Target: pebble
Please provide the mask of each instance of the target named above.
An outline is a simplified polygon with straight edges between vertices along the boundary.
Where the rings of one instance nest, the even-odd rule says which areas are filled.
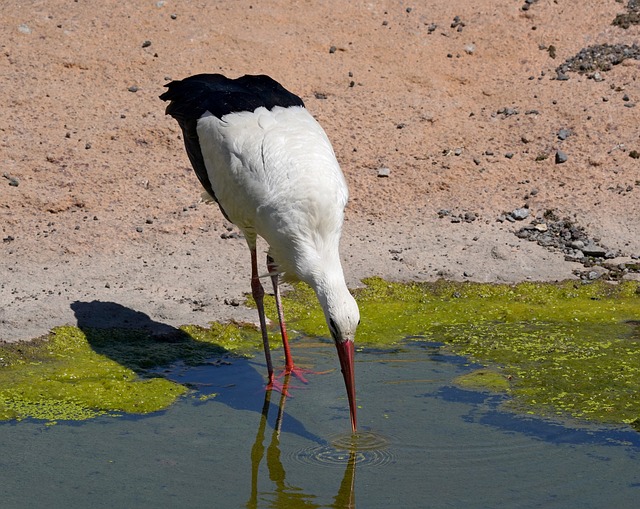
[[[515,232],[516,237],[535,242],[544,247],[558,249],[563,252],[567,261],[581,263],[592,270],[599,271],[598,277],[607,272],[607,278],[611,279],[616,277],[610,269],[599,266],[607,259],[615,258],[621,254],[600,245],[598,238],[589,238],[582,227],[577,226],[567,219],[560,220],[553,216],[533,220],[531,224],[524,226]],[[540,228],[544,224],[546,229]],[[587,279],[586,274],[583,279]]]
[[[391,169],[385,167],[378,169],[377,177],[389,177],[390,175],[390,170]]]
[[[135,85],[131,85],[133,86],[128,87],[128,91],[131,92],[135,93],[136,92],[139,90],[139,87]]]
[[[619,44],[607,44],[593,45],[582,49],[574,56],[569,58],[556,69],[559,80],[561,75],[566,76],[566,72],[577,72],[582,74],[599,73],[611,70],[613,66],[621,63],[625,60],[630,58],[640,60],[640,47],[635,43],[631,45]]]
[[[523,220],[528,217],[530,212],[528,208],[518,208],[511,212],[510,216],[517,220]]]
[[[560,150],[556,152],[555,159],[555,163],[557,164],[561,164],[567,161],[568,157],[566,153]]]
[[[571,132],[569,129],[564,129],[564,128],[559,130],[557,135],[558,139],[563,140],[565,140],[570,136]]]
[[[8,180],[8,185],[14,187],[18,187],[20,182],[18,178],[10,175],[9,174],[5,172],[2,176]]]
[[[458,32],[461,32],[466,23],[461,20],[460,16],[456,15],[453,19],[452,23],[450,24],[451,28],[456,28]]]
[[[607,250],[599,246],[592,242],[588,242],[584,247],[580,248],[584,255],[588,256],[599,257],[603,257],[607,254]]]

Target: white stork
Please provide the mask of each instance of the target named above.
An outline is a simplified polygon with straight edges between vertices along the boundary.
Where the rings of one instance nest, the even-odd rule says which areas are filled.
[[[306,109],[302,100],[266,75],[246,75],[234,80],[219,74],[200,74],[166,84],[168,90],[159,98],[170,102],[165,112],[176,119],[182,129],[186,151],[197,176],[208,195],[217,202],[223,214],[243,232],[251,253],[251,288],[258,310],[269,379],[267,389],[281,388],[275,380],[268,341],[263,302],[264,291],[259,278],[256,249],[257,236],[264,238],[269,245],[267,265],[273,286],[285,355],[285,373],[301,374],[291,359],[278,284],[279,277],[305,282],[315,291],[336,347],[347,391],[352,429],[356,432],[356,408],[353,357],[355,332],[359,322],[359,308],[346,285],[339,255],[339,244],[348,189],[331,145],[323,129]]]

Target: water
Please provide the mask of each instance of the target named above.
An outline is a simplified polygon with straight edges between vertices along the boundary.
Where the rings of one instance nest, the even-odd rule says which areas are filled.
[[[463,359],[443,354],[437,345],[412,341],[392,351],[367,350],[358,353],[356,363],[360,433],[351,438],[347,402],[339,369],[323,375],[309,375],[310,383],[286,399],[262,391],[264,366],[256,360],[235,360],[229,365],[189,368],[178,366],[163,375],[194,384],[198,390],[166,411],[143,417],[104,417],[82,423],[48,426],[37,421],[0,424],[0,508],[111,508],[115,507],[158,508],[296,508],[300,507],[421,508],[637,507],[640,496],[640,434],[625,428],[580,427],[502,411],[500,396],[463,390],[452,385],[453,378],[472,369]],[[293,352],[299,363],[320,372],[338,367],[334,347],[306,340],[294,344]]]

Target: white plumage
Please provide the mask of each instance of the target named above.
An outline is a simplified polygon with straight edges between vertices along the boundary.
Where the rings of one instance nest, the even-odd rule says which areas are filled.
[[[217,201],[225,216],[243,231],[252,256],[252,290],[259,312],[269,375],[269,387],[276,387],[267,340],[262,298],[263,292],[256,265],[256,238],[261,235],[269,245],[268,261],[278,308],[286,360],[286,373],[297,373],[290,355],[279,293],[277,272],[288,279],[300,279],[313,288],[323,309],[328,326],[337,348],[349,399],[352,429],[356,429],[354,375],[353,370],[354,337],[359,320],[359,310],[345,283],[339,252],[339,244],[348,192],[348,188],[326,133],[306,109],[300,99],[266,76],[245,76],[233,81],[220,75],[197,75],[184,80],[171,82],[161,98],[171,101],[166,111],[177,119],[183,131],[187,151],[198,177],[208,193]]]

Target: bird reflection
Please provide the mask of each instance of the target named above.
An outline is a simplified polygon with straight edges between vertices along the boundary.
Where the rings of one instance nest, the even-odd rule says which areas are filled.
[[[270,479],[274,484],[273,497],[269,506],[278,509],[316,508],[323,507],[315,501],[316,495],[304,493],[302,489],[292,485],[286,481],[286,472],[280,457],[280,436],[290,376],[285,374],[283,385],[283,389],[280,393],[277,417],[271,436],[271,440],[266,450],[266,461]],[[271,396],[274,391],[266,390],[259,427],[254,444],[251,451],[251,489],[250,498],[246,505],[247,509],[254,509],[258,507],[258,481],[260,464],[265,455],[265,438],[269,411],[271,406]],[[355,481],[356,450],[352,449],[349,455],[342,481],[330,507],[337,509],[355,509],[354,485]]]

